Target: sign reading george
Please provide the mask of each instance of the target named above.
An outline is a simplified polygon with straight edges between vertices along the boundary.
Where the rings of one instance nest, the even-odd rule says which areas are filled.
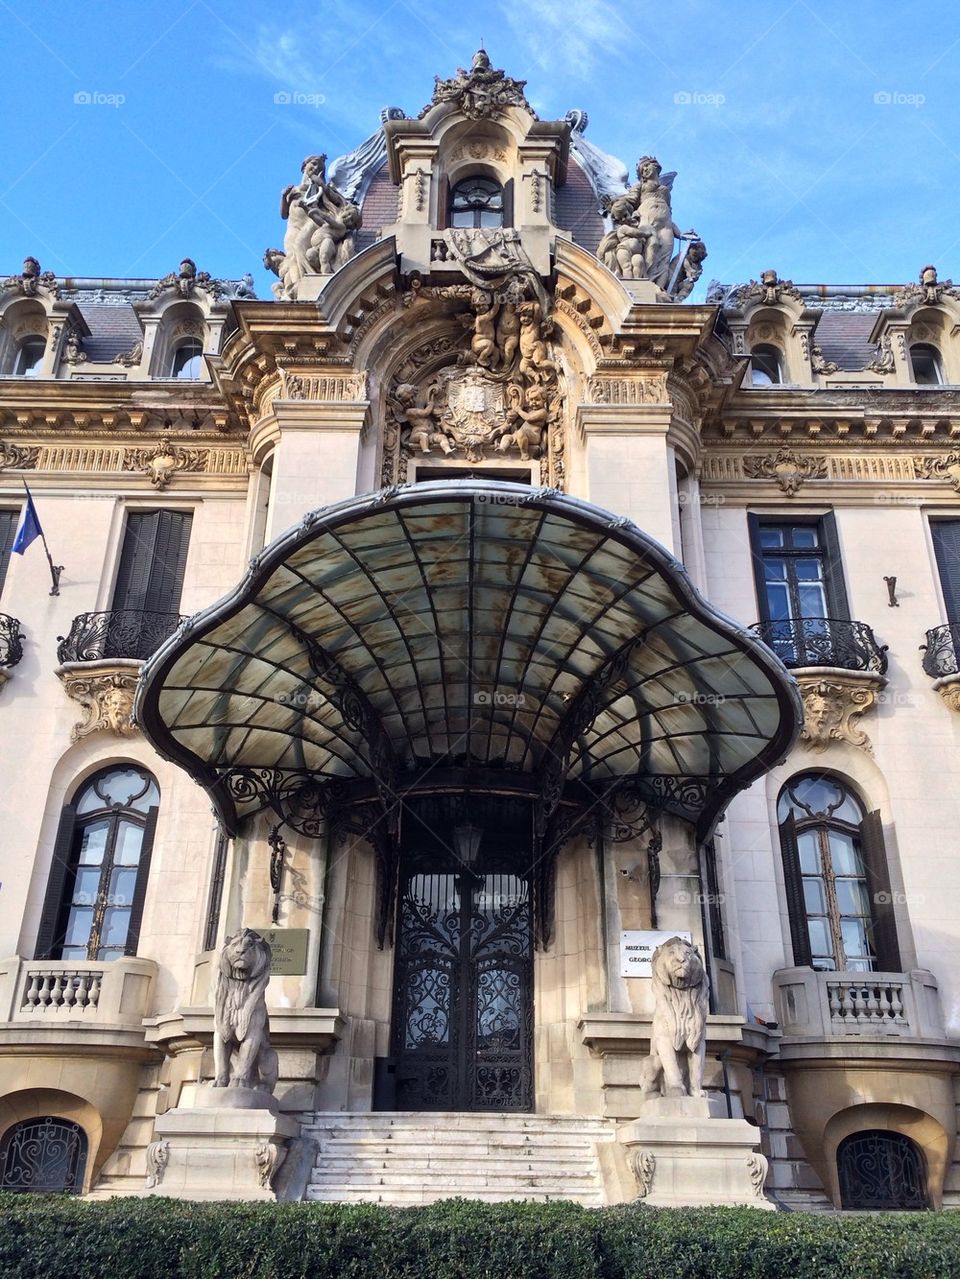
[[[307,971],[307,956],[309,937],[309,929],[272,928],[258,930],[270,946],[272,957],[272,975],[305,975]]]
[[[692,942],[692,933],[687,930],[658,931],[652,930],[627,930],[621,932],[621,964],[620,975],[624,977],[648,977],[652,976],[651,963],[653,952],[658,946],[672,937],[678,937]]]

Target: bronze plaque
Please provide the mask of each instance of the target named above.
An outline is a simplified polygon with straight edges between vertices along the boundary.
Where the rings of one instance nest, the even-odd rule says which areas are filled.
[[[272,957],[272,975],[284,976],[291,975],[305,975],[307,971],[307,953],[310,933],[308,929],[272,928],[258,930],[270,946]]]

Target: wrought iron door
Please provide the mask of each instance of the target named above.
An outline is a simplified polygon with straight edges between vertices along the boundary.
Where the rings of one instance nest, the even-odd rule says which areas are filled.
[[[928,1208],[924,1159],[919,1147],[905,1135],[883,1130],[866,1130],[848,1136],[838,1146],[837,1157],[842,1205],[844,1209],[875,1210],[915,1210]]]
[[[393,1027],[397,1109],[522,1111],[532,1109],[532,919],[529,876],[493,862],[470,870],[453,864],[437,870],[422,857],[405,857],[400,886]]]
[[[86,1134],[80,1126],[70,1121],[48,1116],[19,1122],[7,1131],[0,1146],[0,1189],[7,1191],[81,1193],[87,1148]]]

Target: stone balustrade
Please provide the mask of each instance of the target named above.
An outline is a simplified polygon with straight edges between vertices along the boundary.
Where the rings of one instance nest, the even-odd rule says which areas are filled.
[[[53,1024],[69,1022],[143,1032],[142,1021],[150,1011],[150,995],[157,968],[154,961],[135,957],[127,957],[107,962],[83,961],[33,961],[14,957],[0,963],[0,1021],[8,1025],[26,1022]]]
[[[943,1039],[945,1032],[936,979],[926,970],[916,969],[906,973],[819,972],[805,966],[776,971],[773,980],[780,1025],[784,1038],[826,1038],[856,1035]]]

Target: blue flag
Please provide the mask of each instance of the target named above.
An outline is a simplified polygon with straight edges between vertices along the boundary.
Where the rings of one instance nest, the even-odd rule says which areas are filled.
[[[27,489],[27,499],[20,518],[11,550],[22,555],[33,541],[42,536],[42,531],[38,516],[29,489]]]

